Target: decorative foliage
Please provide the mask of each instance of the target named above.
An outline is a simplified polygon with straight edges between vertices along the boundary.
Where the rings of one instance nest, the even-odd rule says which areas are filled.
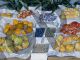
[[[27,4],[28,3],[24,3],[23,0],[5,0],[4,1],[8,3],[6,4],[5,5],[10,9],[14,9],[18,11],[23,7],[21,6],[23,6],[28,9]],[[3,4],[2,6],[4,6]]]
[[[23,6],[28,9],[28,6],[37,6],[36,9],[40,7],[41,6],[42,6],[42,10],[50,10],[55,11],[58,7],[58,5],[63,5],[67,7],[72,7],[74,6],[70,4],[70,1],[72,0],[4,0],[5,2],[9,2],[5,5],[8,7],[12,9],[14,9],[18,11],[23,7],[21,6]],[[76,4],[75,2],[74,4]]]

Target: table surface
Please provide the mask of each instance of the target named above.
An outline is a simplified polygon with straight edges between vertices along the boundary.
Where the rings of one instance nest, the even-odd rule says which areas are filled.
[[[48,60],[80,60],[80,58],[70,57],[48,57]]]

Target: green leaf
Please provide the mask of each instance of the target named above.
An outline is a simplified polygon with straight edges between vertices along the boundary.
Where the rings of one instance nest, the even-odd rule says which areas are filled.
[[[39,8],[41,5],[42,4],[38,4],[36,8],[35,9],[35,10]]]
[[[19,0],[15,0],[15,3],[18,7],[19,3]]]
[[[58,5],[63,5],[67,7],[74,7],[76,6],[72,6],[70,3],[70,0],[4,0],[4,1],[12,3],[9,5],[10,4],[7,5],[8,7],[19,11],[22,6],[23,6],[28,9],[28,6],[32,5],[35,6],[36,5],[37,6],[36,9],[38,9],[41,5],[43,9],[46,9],[54,11],[57,9],[58,9]],[[76,5],[76,4],[77,3],[73,4]],[[14,3],[16,4],[13,4]]]
[[[22,1],[20,0],[19,1],[24,7],[28,9],[28,5]]]

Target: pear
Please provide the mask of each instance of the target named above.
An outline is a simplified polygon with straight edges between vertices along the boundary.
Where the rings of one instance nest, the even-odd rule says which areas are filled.
[[[66,50],[66,52],[73,52],[74,50],[74,45],[70,44],[69,44],[65,46]]]
[[[3,44],[5,41],[5,39],[1,38],[0,39],[0,44]]]
[[[10,40],[6,40],[7,47],[8,46],[12,46],[13,42]]]
[[[15,37],[14,44],[18,45],[22,45],[22,38],[21,37],[17,37],[16,39]]]
[[[5,46],[0,46],[0,52],[4,52],[5,50]]]
[[[18,37],[15,35],[11,35],[11,39],[14,40],[16,40],[14,39]]]
[[[25,41],[22,45],[23,49],[28,48],[29,44],[28,40],[26,43]]]
[[[27,36],[23,36],[23,40],[28,40],[28,37]]]
[[[22,50],[22,46],[21,45],[17,45],[16,47],[15,45],[15,50],[17,51]]]
[[[11,53],[15,52],[15,50],[13,46],[9,47],[6,47],[6,51],[9,53]]]
[[[80,51],[80,42],[77,42],[75,45],[75,49],[76,51]]]
[[[61,45],[59,49],[60,52],[65,52],[65,50],[66,50],[64,45]]]

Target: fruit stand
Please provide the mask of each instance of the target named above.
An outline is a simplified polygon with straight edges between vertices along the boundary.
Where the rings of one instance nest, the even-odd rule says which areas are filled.
[[[74,5],[72,5],[67,1],[66,0],[67,4],[64,2],[63,4],[63,0],[58,2],[53,0],[51,1],[46,0],[46,1],[41,1],[37,2],[37,0],[32,4],[39,4],[41,5],[36,7],[34,6],[29,6],[29,5],[31,2],[25,3],[23,3],[27,1],[18,0],[14,1],[16,0],[11,1],[5,0],[6,3],[2,4],[5,6],[6,4],[7,9],[5,8],[1,8],[0,11],[0,59],[7,60],[5,59],[12,60],[27,60],[25,59],[32,60],[52,60],[65,59],[63,60],[72,59],[80,59],[80,6],[75,4],[79,4],[78,3],[77,1]],[[48,2],[48,5],[46,6],[44,6],[45,4],[45,2]],[[48,8],[51,10],[49,12]],[[51,7],[47,7],[49,6]],[[47,12],[46,10],[47,8]],[[51,3],[52,2],[54,3]],[[55,3],[57,4],[54,4]]]

